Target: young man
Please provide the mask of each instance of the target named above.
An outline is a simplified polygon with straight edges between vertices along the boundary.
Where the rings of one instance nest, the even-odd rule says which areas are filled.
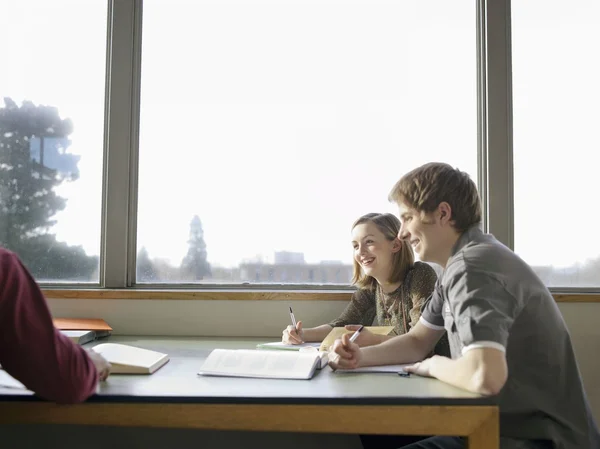
[[[44,297],[35,281],[14,253],[0,247],[0,364],[4,370],[42,398],[61,403],[74,403],[83,401],[96,392],[98,380],[105,380],[110,371],[110,364],[99,354],[92,351],[87,351],[64,336],[54,327],[51,315]]]
[[[600,449],[600,436],[587,402],[569,334],[560,312],[550,292],[526,263],[492,236],[481,231],[481,206],[476,186],[467,174],[442,163],[430,163],[416,169],[401,178],[390,193],[389,199],[398,204],[402,226],[399,237],[408,240],[421,260],[440,264],[444,271],[429,302],[423,311],[419,323],[408,333],[378,345],[361,349],[345,337],[334,344],[334,351],[340,355],[338,366],[351,368],[362,366],[419,362],[407,369],[418,375],[434,377],[455,386],[484,395],[499,395],[501,448]],[[462,438],[434,437],[405,447],[413,449],[452,449],[465,447]],[[452,358],[436,356],[423,360],[445,330],[449,335]]]

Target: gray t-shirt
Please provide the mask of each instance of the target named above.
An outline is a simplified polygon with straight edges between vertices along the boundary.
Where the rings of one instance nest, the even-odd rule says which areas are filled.
[[[447,330],[453,359],[457,359],[472,348],[491,347],[505,351],[508,368],[508,380],[498,396],[500,411],[500,431],[502,436],[521,439],[551,439],[557,449],[600,449],[600,437],[586,398],[568,330],[560,312],[549,290],[525,262],[491,235],[485,234],[476,225],[463,233],[453,249],[452,254],[428,304],[422,313],[421,322],[428,327]]]

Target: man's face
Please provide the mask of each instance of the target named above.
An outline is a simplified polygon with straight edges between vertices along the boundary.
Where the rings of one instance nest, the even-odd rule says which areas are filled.
[[[414,209],[403,203],[399,203],[399,216],[402,223],[399,234],[399,238],[408,242],[421,261],[440,263],[441,245],[441,238],[439,226],[433,214],[425,214]]]

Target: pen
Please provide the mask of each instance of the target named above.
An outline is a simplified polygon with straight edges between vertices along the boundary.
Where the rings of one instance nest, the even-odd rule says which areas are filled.
[[[364,327],[362,324],[354,333],[350,338],[349,341],[351,343],[355,341],[357,339]],[[339,354],[335,354],[335,359],[334,357],[331,361],[336,363],[339,358]],[[335,371],[335,368],[333,368],[333,371]]]
[[[362,324],[354,333],[350,338],[349,340],[351,343],[355,341],[358,337],[363,329],[364,329],[364,326]]]
[[[397,373],[397,374],[402,377],[410,377],[410,373],[403,370]]]
[[[289,310],[291,319],[293,327],[296,328],[297,328],[297,323],[293,312],[291,307],[290,305]]]

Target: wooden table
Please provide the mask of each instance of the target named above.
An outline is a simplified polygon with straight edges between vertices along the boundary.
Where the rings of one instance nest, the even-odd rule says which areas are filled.
[[[41,401],[28,392],[0,387],[0,424],[30,423],[187,428],[222,430],[236,430],[364,434],[449,435],[468,437],[469,448],[499,449],[499,413],[494,401],[447,385],[437,380],[415,376],[404,378],[395,374],[369,373],[334,373],[327,367],[319,372],[310,380],[284,380],[208,377],[196,375],[212,348],[252,348],[262,340],[150,337],[112,337],[104,341],[129,344],[168,353],[172,360],[152,375],[113,375],[99,386],[98,393],[83,404],[62,405]]]

